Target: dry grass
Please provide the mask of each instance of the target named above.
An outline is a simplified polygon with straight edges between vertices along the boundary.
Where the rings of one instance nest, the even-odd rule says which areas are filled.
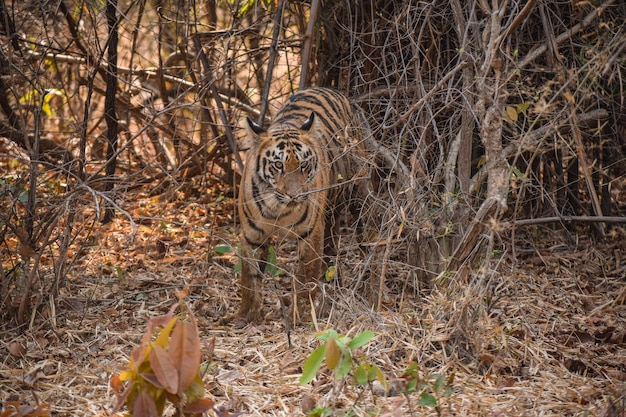
[[[225,409],[260,416],[302,415],[301,402],[314,400],[317,405],[334,409],[333,415],[438,415],[437,409],[418,405],[419,395],[402,396],[403,374],[412,362],[418,362],[422,377],[438,373],[451,382],[451,395],[436,394],[441,415],[495,416],[500,415],[553,416],[570,415],[624,416],[626,398],[626,288],[621,255],[624,251],[623,230],[617,228],[608,243],[594,244],[580,234],[577,250],[552,244],[549,231],[542,231],[542,241],[518,241],[517,262],[509,253],[490,263],[498,269],[478,271],[467,283],[451,278],[425,283],[409,279],[410,269],[397,260],[392,266],[395,275],[388,279],[384,309],[374,313],[354,286],[353,259],[343,263],[345,287],[328,291],[334,302],[329,320],[301,326],[287,334],[278,305],[279,281],[266,287],[267,321],[262,325],[236,329],[217,325],[217,320],[238,305],[236,279],[229,256],[207,259],[207,251],[219,242],[236,242],[234,231],[224,220],[233,207],[227,198],[219,211],[207,212],[203,200],[160,202],[140,195],[135,205],[173,213],[172,218],[187,219],[187,227],[165,226],[157,219],[145,220],[134,236],[129,236],[124,217],[96,235],[93,246],[80,259],[57,306],[36,316],[30,327],[19,332],[2,329],[0,336],[0,401],[17,400],[23,403],[50,402],[54,415],[105,415],[116,400],[108,385],[109,377],[126,365],[130,352],[140,338],[148,318],[167,311],[184,285],[190,286],[189,303],[197,315],[203,343],[217,342],[213,359],[208,357],[205,384],[209,397]],[[382,369],[392,388],[390,397],[384,396],[379,387],[362,390],[348,380],[336,381],[324,370],[310,386],[297,385],[305,358],[319,345],[314,332],[331,327],[351,336],[365,329],[376,331],[377,337],[360,351],[361,360],[373,361]]]

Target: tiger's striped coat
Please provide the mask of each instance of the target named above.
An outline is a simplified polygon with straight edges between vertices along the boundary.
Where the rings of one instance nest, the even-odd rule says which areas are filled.
[[[297,322],[301,313],[302,305],[314,298],[318,281],[323,273],[323,249],[326,242],[327,254],[334,254],[333,229],[338,223],[335,218],[349,194],[353,192],[355,183],[366,184],[369,176],[366,160],[366,151],[363,139],[364,121],[359,109],[352,106],[348,99],[337,91],[325,88],[309,88],[294,94],[280,110],[267,131],[247,118],[246,125],[248,150],[239,193],[238,212],[242,228],[241,251],[242,262],[241,275],[242,301],[237,317],[246,322],[259,322],[262,318],[262,283],[264,267],[271,238],[284,239],[297,239],[299,260],[293,285],[294,291],[293,314]]]

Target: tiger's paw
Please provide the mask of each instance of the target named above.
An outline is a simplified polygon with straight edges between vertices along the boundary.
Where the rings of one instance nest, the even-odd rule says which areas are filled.
[[[240,329],[245,327],[249,324],[261,324],[263,321],[263,315],[261,311],[252,311],[244,312],[240,311],[240,312],[226,316],[219,320],[220,325],[225,325],[232,326],[235,328]]]

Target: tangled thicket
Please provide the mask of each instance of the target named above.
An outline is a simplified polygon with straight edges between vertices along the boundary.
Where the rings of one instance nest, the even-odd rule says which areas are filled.
[[[554,223],[570,227],[569,216],[608,216],[619,212],[618,201],[612,199],[609,185],[624,174],[624,127],[623,78],[625,59],[624,6],[609,1],[601,4],[554,2],[503,2],[493,5],[481,1],[465,3],[456,1],[431,3],[391,2],[366,3],[353,9],[341,2],[334,11],[322,14],[323,39],[319,47],[319,82],[346,87],[365,108],[374,127],[374,137],[397,157],[400,168],[389,200],[380,203],[389,219],[382,221],[381,235],[389,242],[402,231],[408,245],[409,261],[428,275],[477,267],[475,262],[495,250],[511,248],[501,241],[515,231],[517,219],[549,218]],[[490,218],[507,219],[498,228],[485,224]],[[598,236],[604,234],[605,224],[591,223]]]

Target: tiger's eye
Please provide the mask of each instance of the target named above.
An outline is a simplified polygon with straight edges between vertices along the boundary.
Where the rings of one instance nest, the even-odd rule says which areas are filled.
[[[280,161],[275,161],[274,164],[275,169],[279,170],[279,171],[283,169],[283,163]]]

